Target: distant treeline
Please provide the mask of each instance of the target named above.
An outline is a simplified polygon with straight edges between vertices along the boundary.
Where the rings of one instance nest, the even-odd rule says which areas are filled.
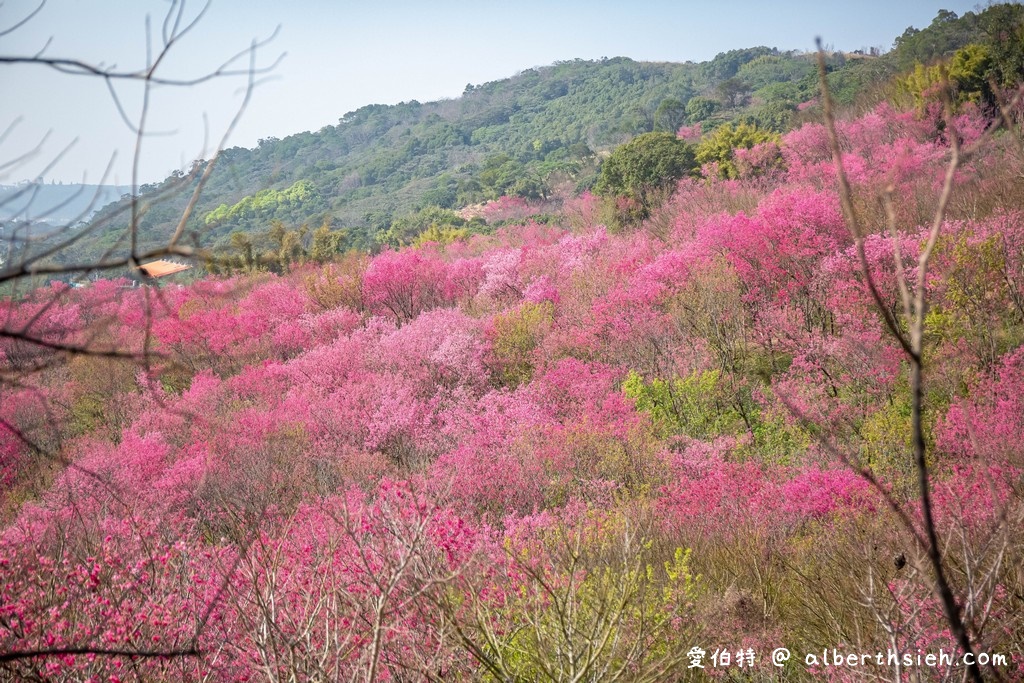
[[[761,46],[724,52],[704,63],[644,63],[621,57],[594,61],[574,60],[521,72],[510,78],[467,87],[460,99],[366,106],[342,116],[336,125],[279,139],[266,137],[253,149],[224,149],[187,227],[194,243],[221,254],[241,242],[231,233],[266,234],[274,220],[303,235],[307,251],[317,227],[343,235],[332,239],[339,249],[372,250],[402,234],[404,243],[417,238],[408,231],[408,217],[462,208],[506,196],[539,203],[565,198],[596,187],[603,162],[616,147],[640,135],[654,132],[673,133],[698,124],[704,136],[728,125],[719,142],[726,145],[738,131],[757,131],[752,140],[763,140],[816,116],[817,72],[814,55]],[[1024,9],[1019,5],[997,5],[961,16],[942,10],[925,29],[907,28],[886,54],[830,52],[826,59],[832,93],[841,106],[866,107],[885,99],[913,107],[948,70],[965,98],[993,105],[996,89],[1024,76]],[[142,187],[144,195],[180,186],[169,198],[148,206],[139,226],[141,243],[158,246],[180,218],[193,178],[177,173],[162,183]],[[76,245],[76,260],[93,258],[118,244],[126,219],[105,220],[105,227]],[[419,221],[423,229],[460,228],[456,221]],[[728,163],[721,151],[709,150],[709,158]],[[935,66],[941,60],[953,61],[945,72]],[[193,170],[198,174],[208,162],[197,162]]]

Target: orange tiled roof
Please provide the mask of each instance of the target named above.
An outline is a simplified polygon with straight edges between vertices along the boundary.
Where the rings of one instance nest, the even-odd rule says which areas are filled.
[[[191,265],[164,260],[157,260],[139,266],[138,269],[142,271],[147,276],[155,278],[162,277],[190,269]]]

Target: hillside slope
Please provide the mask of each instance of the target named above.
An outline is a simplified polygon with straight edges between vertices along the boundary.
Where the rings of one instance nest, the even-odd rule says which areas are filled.
[[[307,222],[349,228],[353,246],[371,247],[374,235],[397,218],[424,206],[459,207],[508,194],[532,198],[571,193],[594,182],[601,154],[642,132],[675,129],[684,124],[747,117],[777,131],[785,129],[796,106],[813,92],[814,68],[811,57],[761,47],[728,52],[703,64],[640,63],[626,58],[567,62],[522,72],[511,78],[466,88],[461,98],[430,103],[408,102],[395,105],[370,105],[344,115],[337,124],[279,139],[263,139],[255,149],[224,149],[191,223],[192,230],[204,233],[204,246],[224,244],[232,231],[264,228],[274,218],[292,227]],[[145,236],[157,241],[187,200],[180,194],[151,209],[140,225]],[[169,178],[164,184],[143,187],[143,196],[154,195],[181,178]],[[92,241],[97,251],[114,243],[109,238]]]
[[[254,149],[224,149],[188,225],[194,243],[204,248],[227,249],[232,233],[266,231],[277,221],[291,230],[307,225],[303,240],[318,226],[344,230],[344,248],[372,249],[395,220],[427,207],[457,208],[507,195],[537,200],[570,196],[594,184],[602,158],[617,145],[641,133],[660,130],[674,132],[682,125],[702,124],[705,132],[726,122],[743,122],[780,133],[808,118],[799,111],[816,97],[817,77],[813,56],[764,47],[726,51],[705,63],[641,63],[622,57],[597,61],[577,60],[526,70],[510,78],[467,88],[460,98],[429,103],[407,102],[396,105],[370,105],[344,115],[337,124],[280,139],[266,138]],[[887,95],[883,87],[915,64],[934,62],[971,43],[986,45],[985,75],[1011,83],[1024,69],[1024,51],[1018,43],[1022,14],[1020,5],[1000,5],[961,17],[943,10],[923,31],[911,28],[895,40],[893,51],[881,56],[835,53],[827,59],[834,96],[843,104],[870,104]],[[141,189],[146,211],[139,226],[142,244],[160,245],[176,224],[187,201],[187,191],[167,192],[173,186],[196,181],[180,175]],[[127,219],[113,216],[115,208],[97,220],[95,233],[80,241],[66,258],[80,263],[117,250]],[[207,162],[197,162],[194,171],[202,170]]]

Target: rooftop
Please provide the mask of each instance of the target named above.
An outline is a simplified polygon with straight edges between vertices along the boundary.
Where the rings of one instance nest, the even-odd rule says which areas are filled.
[[[156,260],[139,266],[138,269],[146,276],[154,278],[159,278],[180,272],[192,268],[192,265],[165,260]]]

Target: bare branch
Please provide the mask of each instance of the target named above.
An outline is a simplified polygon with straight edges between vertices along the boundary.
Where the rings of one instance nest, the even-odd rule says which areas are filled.
[[[948,82],[943,82],[944,111],[950,149],[950,156],[926,241],[918,256],[915,282],[912,290],[906,280],[895,211],[891,200],[891,188],[882,199],[886,212],[890,237],[893,241],[897,280],[907,329],[905,334],[880,296],[864,251],[865,232],[854,207],[851,187],[845,173],[835,122],[832,99],[828,85],[824,53],[819,39],[818,63],[826,129],[836,171],[843,214],[855,243],[861,273],[876,307],[892,336],[899,342],[910,365],[911,435],[923,529],[918,530],[897,500],[887,496],[887,501],[927,555],[946,620],[953,636],[964,653],[973,653],[973,644],[965,623],[963,612],[949,582],[935,523],[923,420],[924,406],[924,336],[927,308],[927,271],[945,221],[947,208],[955,188],[958,168],[984,145],[1002,123],[1009,123],[1009,117],[1004,113],[1003,119],[989,127],[968,149],[962,149],[953,114]],[[869,470],[853,466],[854,470],[877,490],[883,490]],[[976,683],[983,681],[977,662],[967,666],[967,675]],[[842,461],[851,466],[847,459]]]
[[[0,30],[0,37],[3,37],[16,31],[34,18],[44,7],[46,3],[46,0],[41,0],[37,7],[33,10],[25,17],[8,28]]]
[[[50,135],[52,131],[48,131],[43,137],[37,145],[30,150],[12,159],[0,163],[0,171],[8,168],[15,167],[21,164],[35,156],[39,153]],[[12,130],[17,123],[17,119],[4,133],[4,138]]]
[[[905,352],[911,353],[911,346],[885,304],[877,287],[865,254],[864,245],[865,234],[854,205],[852,197],[852,190],[842,160],[842,152],[835,126],[834,107],[827,81],[825,54],[818,38],[818,64],[822,93],[824,117],[829,144],[837,174],[838,187],[843,214],[854,241],[861,270],[867,287],[886,326]]]
[[[154,650],[113,649],[93,647],[69,647],[65,648],[18,650],[0,652],[0,663],[3,663],[26,659],[72,655],[92,655],[116,657],[123,657],[132,659],[163,658],[163,659],[200,656],[201,652],[194,647],[182,649]]]
[[[75,59],[43,57],[39,55],[23,56],[10,56],[0,55],[0,64],[22,64],[46,66],[68,75],[99,77],[112,80],[133,80],[137,81],[148,80],[154,84],[168,86],[189,87],[199,85],[210,81],[227,77],[249,76],[248,70],[232,68],[234,64],[251,50],[247,49],[235,55],[217,69],[197,77],[180,79],[159,77],[147,77],[147,70],[123,71],[105,68]],[[275,70],[287,54],[282,52],[270,65],[257,68],[256,75],[268,74]],[[274,39],[279,31],[275,30],[269,37],[256,43],[257,48],[265,46]]]
[[[155,38],[147,16],[145,69],[129,70],[44,55],[46,48],[32,56],[0,56],[0,64],[36,64],[62,73],[103,79],[119,115],[135,134],[130,199],[105,212],[83,229],[55,236],[15,235],[7,247],[22,258],[8,258],[0,268],[0,284],[7,284],[17,297],[22,279],[72,273],[89,274],[108,269],[134,267],[148,259],[171,255],[202,257],[204,252],[181,243],[185,228],[214,169],[217,153],[223,148],[251,100],[253,88],[280,63],[283,53],[268,66],[259,66],[256,53],[277,36],[277,30],[267,39],[256,39],[212,71],[196,77],[181,78],[164,76],[171,54],[207,15],[209,1],[195,14],[186,11],[185,0],[171,0]],[[144,140],[154,134],[147,125],[152,109],[151,90],[158,86],[190,87],[220,78],[245,77],[242,101],[212,154],[214,160],[194,163],[189,173],[164,183],[159,189],[140,196],[139,183]],[[20,350],[30,349],[17,367],[3,368],[0,380],[7,387],[36,391],[25,379],[30,373],[58,367],[77,355],[134,362],[150,377],[154,361],[166,358],[155,346],[152,327],[159,307],[168,305],[160,291],[146,289],[143,293],[145,331],[140,348],[102,344],[103,322],[75,332],[75,336],[53,335],[40,328],[48,313],[63,301],[67,291],[56,292],[25,316],[10,316],[0,328],[0,340]],[[196,622],[185,646],[165,649],[91,646],[74,640],[68,647],[31,647],[43,643],[17,642],[8,646],[16,648],[0,652],[0,664],[71,655],[90,655],[130,660],[192,658],[204,655],[198,645],[235,579],[235,574],[260,526],[258,520],[249,538],[233,538],[234,562],[225,561],[225,574]],[[17,425],[0,416],[0,428],[18,448],[39,460],[45,459],[97,483],[93,491],[125,508],[133,525],[136,521],[132,508],[121,497],[116,479],[78,464],[46,437],[40,442],[35,431],[23,432]],[[159,243],[146,243],[139,232],[143,218],[152,207],[191,186],[188,200],[173,232]],[[60,263],[60,256],[87,236],[108,228],[117,239],[100,257],[76,263]],[[120,96],[118,82],[134,83],[143,89],[140,111],[133,117]],[[0,163],[0,171],[20,166],[40,153],[49,137],[44,137],[31,151]],[[3,202],[26,200],[30,208],[40,189],[37,183],[21,189]],[[54,214],[81,197],[81,192],[42,212],[36,219]],[[77,509],[76,500],[69,500],[77,524],[88,525],[87,511]],[[42,9],[42,3],[27,18],[0,32],[3,36],[25,24]],[[15,119],[0,135],[0,143],[9,138],[20,121]],[[44,174],[68,153],[66,147],[47,166]],[[85,216],[101,195],[97,192],[80,218]],[[205,415],[186,416],[197,424],[205,423]],[[46,411],[56,406],[42,398]],[[158,391],[153,391],[157,405],[163,400]],[[113,156],[102,178],[109,175]],[[117,598],[109,609],[120,609]],[[206,156],[207,130],[202,156]],[[32,221],[23,222],[27,231]],[[122,233],[120,223],[128,223]]]

